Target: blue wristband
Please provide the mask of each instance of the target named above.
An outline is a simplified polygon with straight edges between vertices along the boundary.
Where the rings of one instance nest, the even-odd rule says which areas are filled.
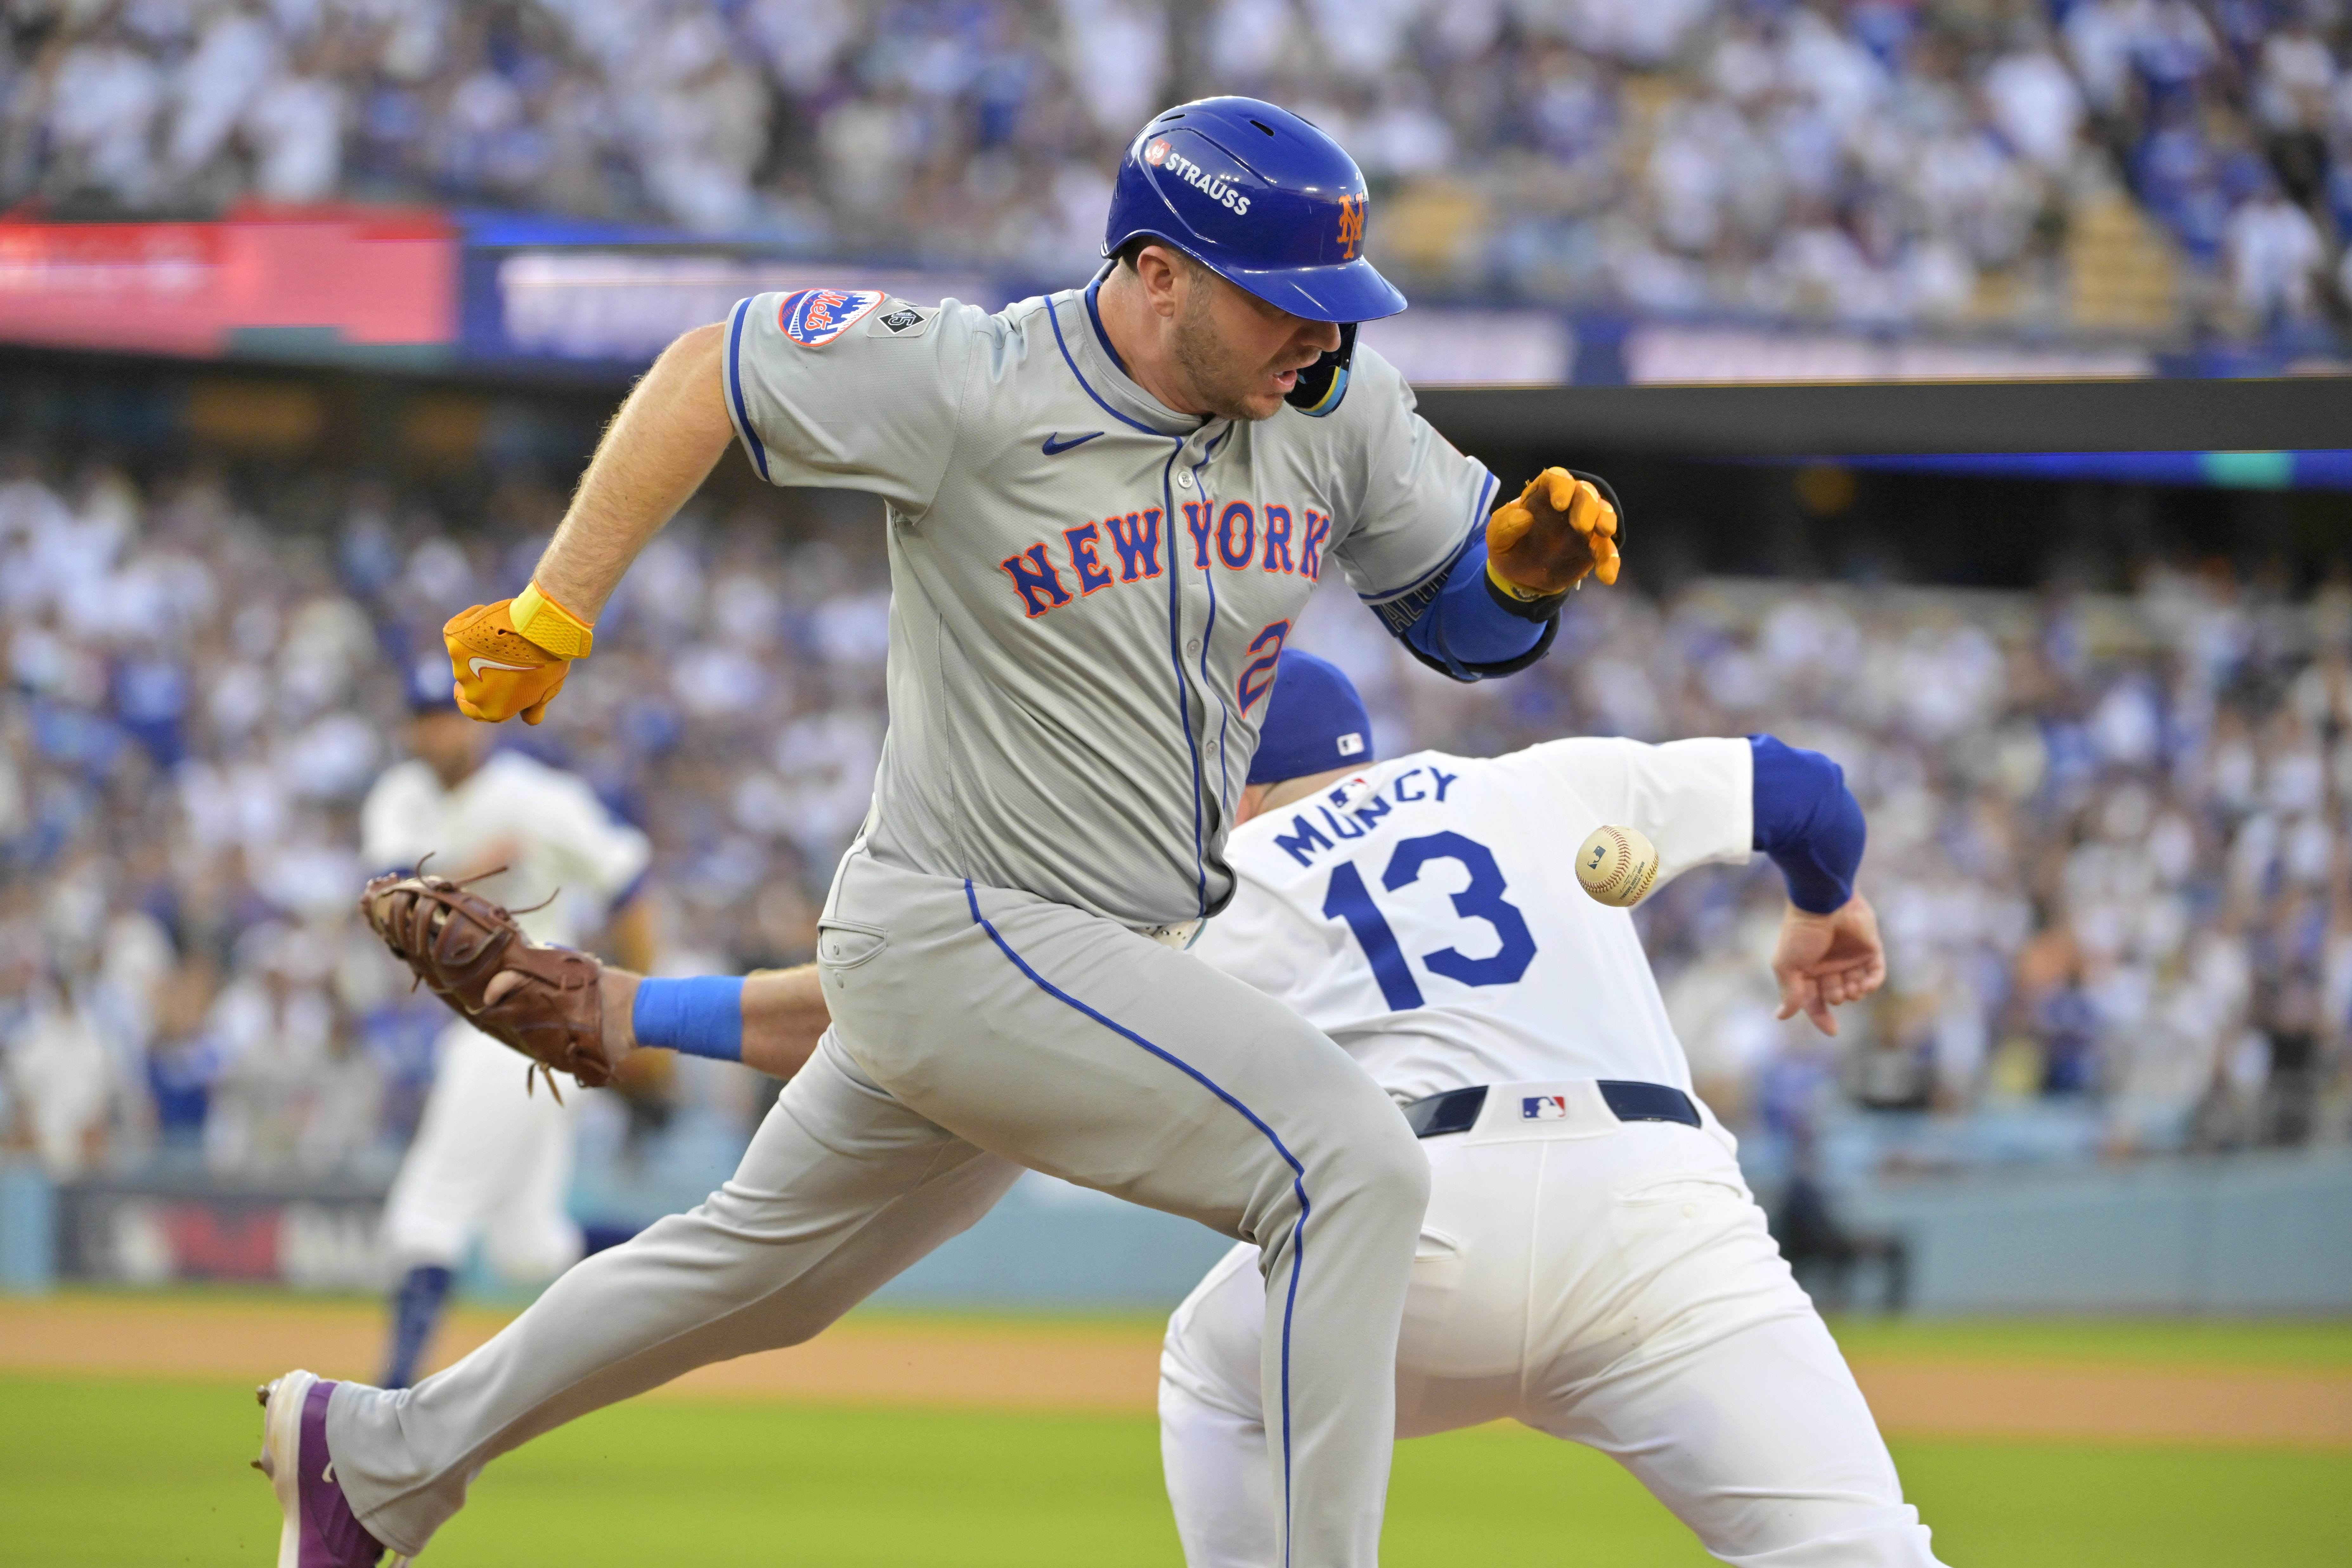
[[[1853,882],[1865,847],[1866,825],[1860,805],[1844,784],[1841,767],[1822,753],[1790,747],[1770,735],[1752,735],[1754,848],[1769,855],[1782,872],[1791,902],[1807,912],[1824,915],[1843,907],[1853,896]]]
[[[683,1053],[740,1063],[742,1054],[741,990],[745,982],[740,977],[696,977],[681,979],[644,979],[639,982],[632,1010],[632,1026],[639,1047],[675,1049]]]

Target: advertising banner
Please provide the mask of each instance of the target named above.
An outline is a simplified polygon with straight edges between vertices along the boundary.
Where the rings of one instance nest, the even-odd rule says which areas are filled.
[[[216,222],[50,223],[0,216],[0,340],[47,345],[205,356],[243,353],[317,361],[442,358],[457,333],[457,232],[436,213],[394,209],[253,209]]]
[[[871,289],[929,305],[949,297],[994,309],[1018,296],[1006,283],[971,273],[877,269],[854,264],[788,261],[657,251],[534,247],[469,249],[466,261],[465,352],[469,360],[644,365],[685,330],[724,319],[736,302],[749,295],[823,288]],[[1363,336],[1418,385],[1549,385],[1569,380],[1576,339],[1565,316],[1539,310],[1458,310],[1437,307],[1367,326]]]
[[[642,251],[533,248],[470,250],[466,264],[465,353],[477,361],[531,360],[643,366],[685,331],[723,319],[746,296],[829,287],[875,289],[929,304],[949,297],[994,309],[1009,299],[978,275],[878,269],[851,265]]]
[[[223,1185],[201,1180],[126,1178],[81,1180],[58,1189],[58,1272],[68,1280],[134,1285],[204,1280],[274,1284],[320,1289],[374,1289],[388,1270],[379,1242],[382,1187],[368,1184],[328,1182],[278,1187]]]

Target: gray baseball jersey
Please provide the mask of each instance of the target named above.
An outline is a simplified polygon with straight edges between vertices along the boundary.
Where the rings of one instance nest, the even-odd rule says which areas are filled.
[[[1174,414],[1127,376],[1102,332],[1087,289],[1021,301],[994,315],[953,300],[929,308],[865,290],[818,289],[742,300],[728,322],[725,399],[750,460],[770,483],[870,489],[885,500],[894,594],[887,677],[891,725],[877,778],[868,850],[915,870],[1026,890],[1139,927],[1189,921],[1222,909],[1234,884],[1221,850],[1286,636],[1328,563],[1371,604],[1411,593],[1453,560],[1490,503],[1495,479],[1416,416],[1412,395],[1394,368],[1360,345],[1345,402],[1325,418],[1286,408],[1260,423]]]

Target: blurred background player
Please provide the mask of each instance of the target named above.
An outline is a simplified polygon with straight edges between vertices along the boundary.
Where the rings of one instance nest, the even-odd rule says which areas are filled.
[[[431,855],[434,870],[465,879],[507,868],[490,885],[537,942],[598,947],[625,966],[649,968],[655,946],[647,903],[636,895],[652,852],[645,834],[614,817],[583,780],[498,743],[499,733],[461,716],[451,700],[446,669],[437,663],[412,684],[411,758],[384,772],[361,809],[364,858],[375,868],[408,868]],[[414,1380],[456,1275],[478,1240],[494,1272],[519,1282],[543,1282],[583,1256],[583,1232],[566,1209],[585,1089],[532,1092],[520,1061],[504,1047],[464,1023],[452,1023],[437,1040],[436,1077],[416,1133],[387,1197],[383,1231],[398,1278],[383,1386],[405,1387]]]
[[[1351,1053],[1401,1104],[1433,1162],[1433,1185],[1398,1352],[1398,1434],[1409,1437],[1510,1417],[1622,1461],[1723,1560],[1785,1568],[1927,1568],[1936,1561],[1851,1372],[1779,1252],[1735,1160],[1736,1140],[1700,1102],[1629,911],[1589,899],[1573,876],[1574,847],[1602,823],[1636,826],[1659,846],[1661,881],[1696,865],[1769,853],[1784,873],[1790,899],[1775,962],[1785,1018],[1801,1011],[1834,1035],[1831,1007],[1874,992],[1885,973],[1874,913],[1852,885],[1864,846],[1864,816],[1832,762],[1764,736],[1648,745],[1621,739],[1566,739],[1489,761],[1424,752],[1374,764],[1369,713],[1338,668],[1296,650],[1285,655],[1231,847],[1238,892],[1194,949],[1203,959],[1299,1009]],[[1276,1561],[1257,1368],[1265,1286],[1248,1247],[1228,1253],[1171,1317],[1162,1361],[1160,1404],[1166,1479],[1191,1568],[1261,1568]]]

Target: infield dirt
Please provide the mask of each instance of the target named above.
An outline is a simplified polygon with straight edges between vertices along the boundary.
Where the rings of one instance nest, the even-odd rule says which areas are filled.
[[[1854,1369],[1884,1429],[1892,1436],[2063,1439],[2352,1449],[2352,1367],[2084,1362],[1887,1352],[1855,1355]],[[1154,1409],[1159,1333],[1150,1321],[971,1320],[875,1312],[854,1315],[811,1344],[703,1368],[660,1391],[661,1394],[842,1404],[1136,1414]],[[261,1380],[297,1365],[331,1376],[369,1377],[382,1349],[383,1318],[374,1302],[239,1295],[73,1293],[38,1300],[0,1300],[0,1372]],[[447,1364],[492,1335],[508,1316],[475,1310],[455,1313],[436,1347],[436,1364]]]

